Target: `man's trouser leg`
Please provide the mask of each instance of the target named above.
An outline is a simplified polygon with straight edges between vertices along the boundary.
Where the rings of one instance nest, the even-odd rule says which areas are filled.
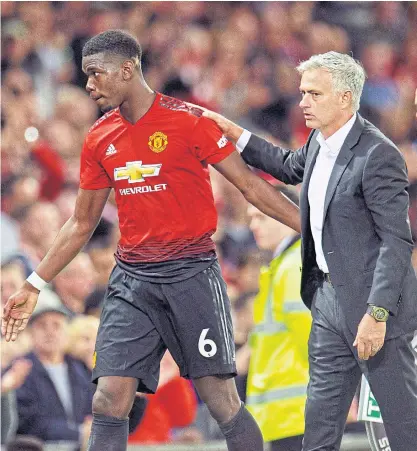
[[[386,341],[382,349],[373,357],[366,361],[361,362],[361,367],[368,380],[372,391],[380,408],[390,446],[391,451],[417,451],[417,369],[411,345],[413,334],[407,334]]]
[[[310,381],[308,387],[307,394],[306,415],[305,420],[306,424],[303,445],[303,451],[334,451],[339,450],[347,416],[354,395],[361,376],[361,371],[345,336],[345,327],[340,307],[337,302],[334,289],[329,283],[323,281],[323,286],[318,289],[312,308],[313,322],[309,342]]]

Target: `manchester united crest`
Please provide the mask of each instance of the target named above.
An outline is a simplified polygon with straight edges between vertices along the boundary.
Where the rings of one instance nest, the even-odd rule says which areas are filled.
[[[159,153],[165,150],[168,144],[168,140],[166,135],[163,133],[158,131],[149,137],[149,141],[148,143],[149,147],[153,152],[158,153]]]

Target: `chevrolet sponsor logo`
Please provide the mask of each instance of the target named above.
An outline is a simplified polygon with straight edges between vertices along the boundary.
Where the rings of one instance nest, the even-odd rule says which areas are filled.
[[[114,176],[115,180],[125,180],[127,179],[129,183],[133,183],[144,182],[146,177],[151,177],[158,176],[161,168],[162,164],[146,165],[142,165],[142,161],[136,161],[132,162],[127,162],[125,167],[114,168]]]
[[[150,186],[152,185],[137,186],[129,188],[119,189],[120,195],[124,196],[126,195],[139,194],[156,192],[161,191],[166,191],[167,189],[167,184],[156,184],[158,185]]]

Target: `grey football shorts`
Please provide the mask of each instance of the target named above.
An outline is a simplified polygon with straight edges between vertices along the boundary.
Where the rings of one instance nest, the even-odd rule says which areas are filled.
[[[166,350],[169,350],[179,367],[181,376],[192,379],[212,375],[233,378],[236,374],[234,341],[229,299],[226,292],[226,285],[222,277],[219,264],[216,260],[213,265],[189,279],[173,283],[153,283],[139,280],[128,275],[116,265],[111,275],[102,311],[94,358],[95,362],[92,379],[95,384],[100,376],[120,376],[133,377],[139,380],[139,391],[153,393],[157,389],[160,362]]]

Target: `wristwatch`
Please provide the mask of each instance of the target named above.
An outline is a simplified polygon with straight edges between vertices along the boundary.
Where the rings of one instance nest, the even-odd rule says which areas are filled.
[[[373,317],[376,321],[381,322],[385,322],[388,320],[389,316],[389,312],[387,309],[370,304],[369,303],[366,313]]]

